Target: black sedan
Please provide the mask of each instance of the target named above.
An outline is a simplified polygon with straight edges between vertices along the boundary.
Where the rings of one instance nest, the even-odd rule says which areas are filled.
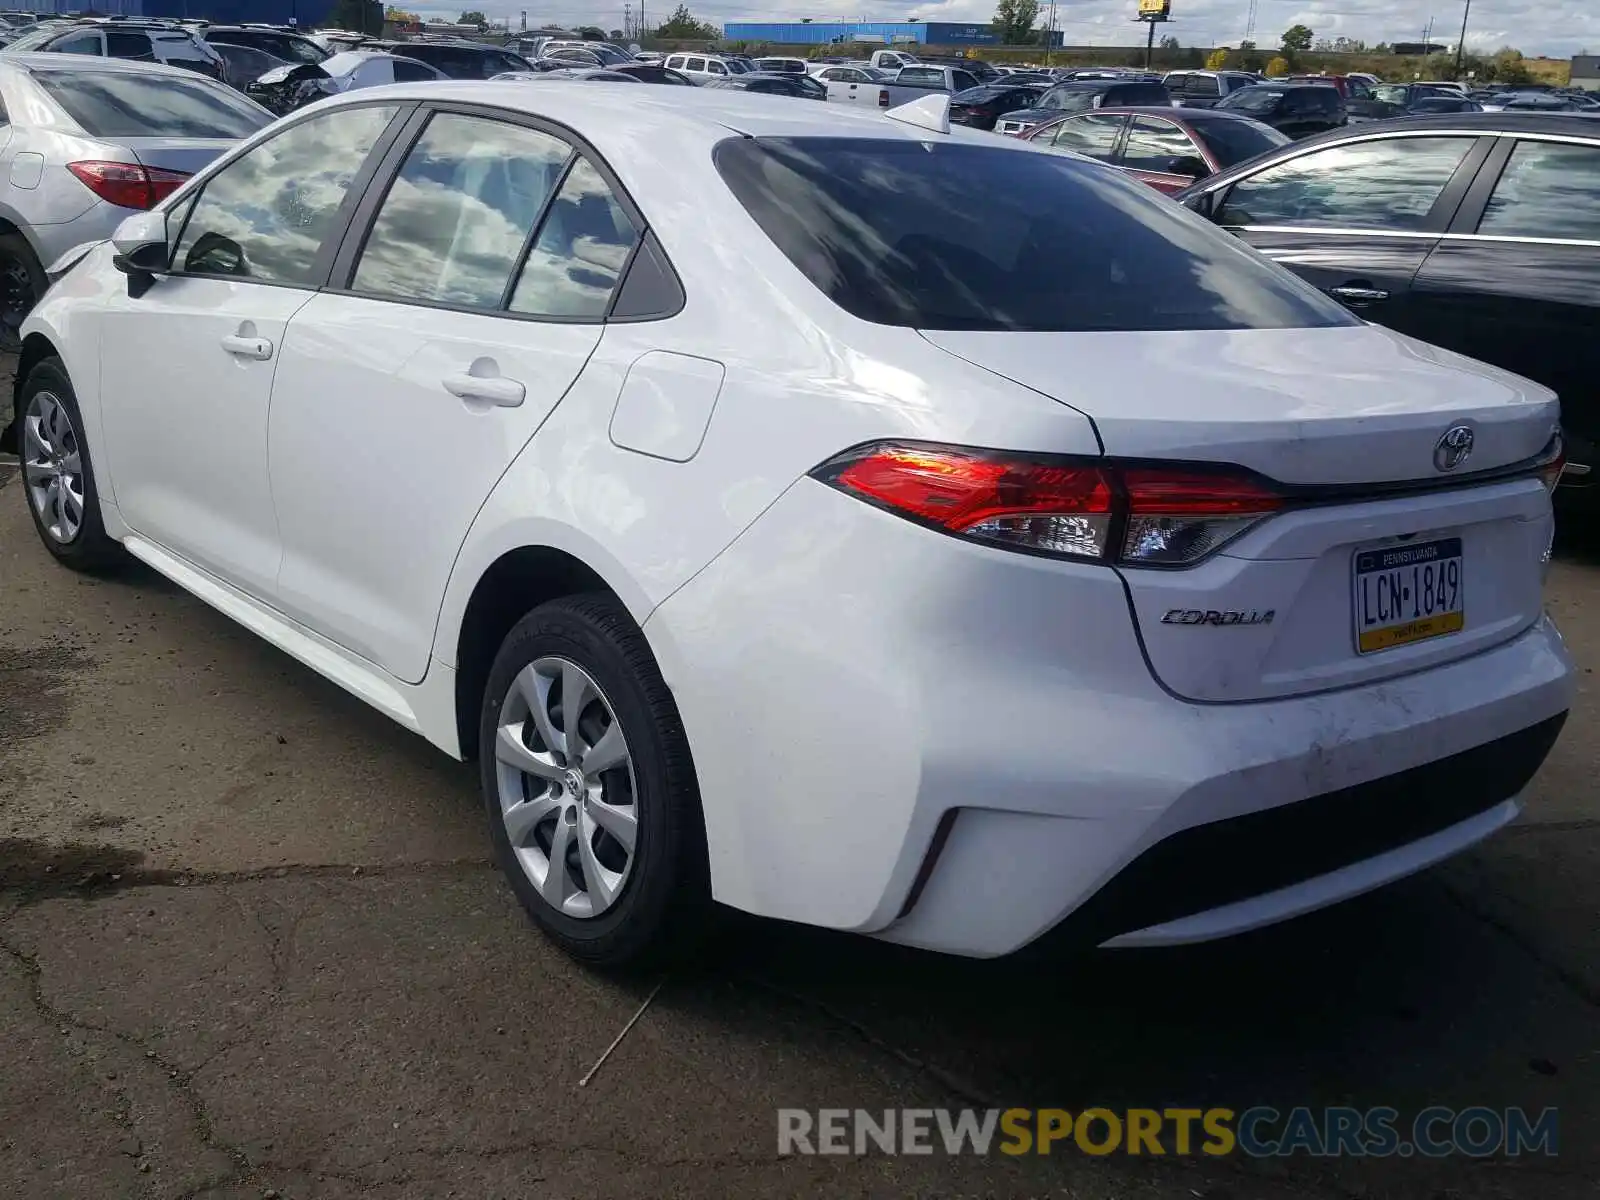
[[[736,90],[824,101],[828,98],[825,86],[807,75],[802,75],[754,72],[725,78],[715,78],[700,86],[713,89]]]
[[[1352,127],[1295,144],[1219,173],[1178,194],[1177,198],[1335,297],[1366,319],[1521,374],[1554,389],[1562,399],[1570,462],[1594,468],[1600,433],[1600,173],[1600,122],[1566,116],[1503,112],[1408,118]],[[1583,486],[1596,475],[1569,471],[1568,483]]]
[[[1000,80],[956,93],[951,99],[949,118],[950,122],[982,130],[993,130],[1001,114],[1031,107],[1051,84],[1047,83],[1015,83],[1011,77],[1002,76]]]

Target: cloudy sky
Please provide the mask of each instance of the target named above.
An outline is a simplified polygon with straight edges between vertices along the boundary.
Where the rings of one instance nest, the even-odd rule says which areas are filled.
[[[1462,15],[1462,0],[1347,0],[1324,7],[1309,6],[1302,0],[1257,0],[1256,39],[1262,45],[1276,44],[1283,31],[1296,23],[1308,24],[1319,37],[1349,36],[1369,42],[1420,41],[1431,16],[1434,22],[1433,40],[1455,44]],[[1569,56],[1584,49],[1600,54],[1600,2],[1585,0],[1472,0],[1468,48],[1492,50],[1510,44],[1531,55]],[[739,20],[849,19],[987,21],[993,16],[994,0],[929,0],[925,3],[855,10],[806,7],[805,0],[686,0],[694,15],[716,24]],[[1058,0],[1056,21],[1070,44],[1134,44],[1140,34],[1130,26],[1135,0]],[[1244,33],[1250,0],[1173,0],[1173,21],[1167,30],[1187,45],[1238,43]],[[542,5],[530,3],[527,12],[530,27],[549,21],[566,24],[593,23],[609,29],[622,27],[623,0],[586,4],[581,0],[548,0]],[[505,0],[489,0],[484,9],[491,18],[517,26],[522,7],[505,7]],[[651,17],[668,15],[678,0],[647,0]]]

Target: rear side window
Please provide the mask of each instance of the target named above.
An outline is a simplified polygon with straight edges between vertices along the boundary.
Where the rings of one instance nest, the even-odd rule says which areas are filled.
[[[720,176],[759,226],[804,276],[844,310],[865,321],[913,328],[1034,331],[1221,329],[1329,326],[1356,323],[1344,309],[1147,186],[1063,156],[1030,154],[962,142],[811,138],[733,138],[719,143],[713,157]]]
[[[1079,154],[1102,161],[1111,160],[1126,120],[1126,116],[1111,114],[1091,114],[1063,120],[1056,128],[1049,142],[1054,148]]]
[[[424,64],[413,62],[409,62],[396,59],[392,64],[394,78],[396,82],[407,82],[436,79],[437,75]]]
[[[603,177],[587,160],[580,159],[573,165],[544,220],[517,283],[510,305],[511,312],[539,316],[598,319],[603,316],[639,236],[635,226]]]
[[[149,36],[142,33],[133,33],[110,29],[106,33],[107,54],[112,57],[134,60],[151,61],[154,57]]]
[[[104,53],[101,36],[96,33],[88,33],[65,38],[52,44],[47,48],[52,52],[100,56]]]
[[[1510,156],[1479,224],[1479,234],[1504,236],[1577,239],[1600,242],[1600,146],[1519,141]]]
[[[272,122],[272,114],[223,85],[154,73],[34,70],[33,79],[88,135],[107,138],[148,136],[241,139]]]
[[[482,118],[447,114],[434,117],[407,157],[377,213],[356,268],[351,289],[367,294],[493,310],[499,308],[525,243],[571,152],[568,144],[546,133]]]

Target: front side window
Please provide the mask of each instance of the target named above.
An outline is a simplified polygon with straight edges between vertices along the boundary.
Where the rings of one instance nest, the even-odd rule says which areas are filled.
[[[803,278],[856,319],[919,329],[1039,331],[1297,328],[1356,324],[1346,310],[1227,234],[1146,186],[1099,166],[1060,155],[1016,153],[963,141],[920,142],[908,139],[767,137],[725,139],[714,149],[714,163],[724,183]]]
[[[698,58],[692,57],[687,60],[688,65],[686,69],[693,72],[705,73],[706,69],[706,61],[702,58]]]
[[[1275,110],[1285,94],[1284,90],[1257,86],[1251,86],[1231,93],[1220,102],[1217,107],[1249,113],[1269,113]]]
[[[1518,142],[1509,158],[1480,221],[1478,232],[1485,235],[1570,239],[1600,241],[1600,146],[1524,141]]]
[[[332,230],[351,183],[398,109],[391,107],[363,107],[337,110],[294,124],[225,167],[206,184],[179,239],[173,269],[186,273],[232,276],[297,286],[317,286],[316,263],[323,241]]]
[[[1079,154],[1102,161],[1109,161],[1113,157],[1117,141],[1126,120],[1124,116],[1109,114],[1090,114],[1062,121],[1057,127],[1050,143],[1054,148]]]
[[[1183,82],[1183,90],[1185,95],[1199,97],[1215,97],[1221,95],[1221,87],[1218,78],[1207,76],[1189,76]]]
[[[1376,140],[1333,146],[1272,165],[1234,184],[1216,218],[1223,225],[1273,225],[1411,230],[1425,229],[1431,210],[1474,142],[1470,137],[1423,137]]]
[[[498,309],[526,241],[569,156],[569,144],[546,133],[479,117],[444,114],[435,116],[408,155],[378,211],[356,267],[351,289],[365,294],[473,308]]]
[[[1139,116],[1132,119],[1121,164],[1132,169],[1169,173],[1181,172],[1185,166],[1193,166],[1183,160],[1201,159],[1200,152],[1188,135],[1173,123],[1155,118]]]
[[[638,238],[638,231],[602,175],[586,159],[575,162],[546,216],[511,297],[510,311],[521,314],[572,318],[599,318],[605,315],[613,292]]]
[[[85,133],[95,137],[174,137],[239,140],[252,134],[274,120],[271,114],[232,89],[200,79],[120,71],[60,70],[36,69],[32,77],[43,90]]]

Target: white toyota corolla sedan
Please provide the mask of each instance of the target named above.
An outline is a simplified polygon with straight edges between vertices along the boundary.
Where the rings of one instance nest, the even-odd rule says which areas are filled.
[[[717,901],[738,909],[970,956],[1003,955],[1051,930],[1111,946],[1179,943],[1239,932],[1311,910],[1426,867],[1504,826],[1557,735],[1572,696],[1570,659],[1540,604],[1560,455],[1557,398],[1538,385],[1369,325],[1188,212],[1105,167],[946,125],[939,100],[894,115],[693,89],[431,83],[362,91],[292,115],[244,144],[67,271],[27,322],[17,392],[27,499],[47,550],[85,570],[129,553],[443,749],[479,761],[491,836],[509,881],[540,926],[579,958],[616,964],[678,944]]]

